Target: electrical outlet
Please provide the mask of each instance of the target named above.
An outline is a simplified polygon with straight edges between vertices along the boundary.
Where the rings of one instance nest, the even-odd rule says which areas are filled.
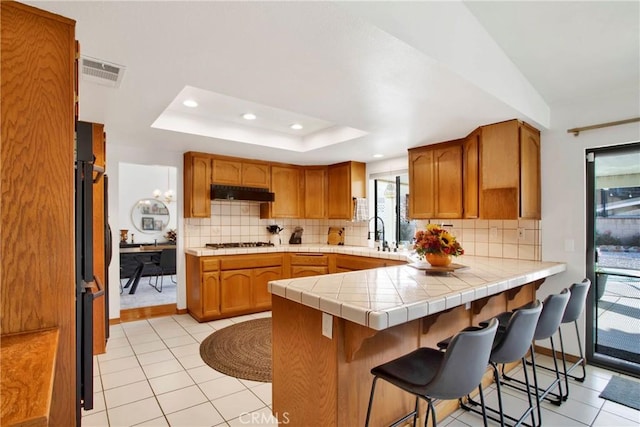
[[[525,240],[525,228],[521,228],[523,227],[519,228],[518,229],[518,240]]]
[[[330,339],[332,339],[332,334],[333,316],[329,314],[323,312],[322,315],[322,334],[326,337]]]

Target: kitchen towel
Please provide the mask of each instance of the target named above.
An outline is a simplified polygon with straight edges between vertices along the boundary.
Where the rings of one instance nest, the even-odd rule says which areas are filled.
[[[354,210],[353,221],[359,222],[362,221],[367,221],[369,217],[368,212],[368,206],[366,198],[354,198]]]

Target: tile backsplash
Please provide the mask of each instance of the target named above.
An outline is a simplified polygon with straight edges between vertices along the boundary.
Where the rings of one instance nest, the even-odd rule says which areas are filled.
[[[368,222],[353,222],[344,220],[310,219],[259,219],[259,203],[235,201],[213,201],[211,218],[185,218],[185,247],[202,247],[207,243],[250,242],[263,242],[270,241],[272,237],[267,230],[267,226],[275,224],[285,229],[280,233],[281,243],[286,246],[295,227],[303,227],[302,244],[326,244],[328,227],[345,227],[345,245],[354,246],[367,246],[370,242],[367,238],[369,227]],[[471,255],[532,260],[541,260],[540,221],[534,220],[430,220],[442,224],[451,225],[451,232],[457,237],[467,254]],[[417,220],[417,229],[426,227],[429,221]]]

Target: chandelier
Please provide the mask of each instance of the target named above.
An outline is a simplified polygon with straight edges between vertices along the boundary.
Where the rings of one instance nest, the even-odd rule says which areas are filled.
[[[171,191],[170,184],[170,175],[169,168],[167,168],[167,188],[168,188],[164,193],[159,189],[155,189],[153,192],[153,197],[158,200],[163,200],[165,203],[170,204],[174,199],[174,193],[172,189]]]

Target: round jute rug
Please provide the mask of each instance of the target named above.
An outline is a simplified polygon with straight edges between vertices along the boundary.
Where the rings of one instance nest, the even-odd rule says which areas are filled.
[[[218,371],[234,377],[261,382],[272,382],[271,329],[271,318],[260,318],[262,319],[251,320],[232,325],[216,331],[206,338],[200,345],[200,355],[206,364]]]

